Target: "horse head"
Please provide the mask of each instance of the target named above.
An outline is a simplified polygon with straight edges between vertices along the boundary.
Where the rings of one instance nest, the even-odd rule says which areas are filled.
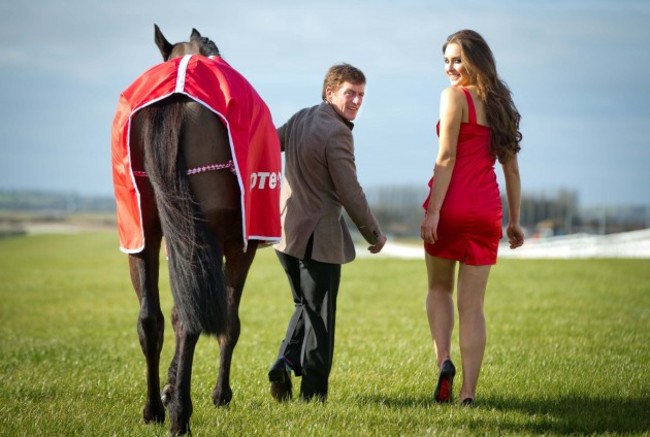
[[[183,42],[171,44],[164,36],[157,25],[155,25],[155,42],[161,53],[165,61],[188,54],[198,54],[204,56],[221,56],[217,46],[213,41],[206,37],[202,37],[200,33],[193,27],[189,42]]]

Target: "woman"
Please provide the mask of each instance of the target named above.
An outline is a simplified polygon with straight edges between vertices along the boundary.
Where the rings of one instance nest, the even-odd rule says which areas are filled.
[[[434,397],[437,402],[452,402],[452,383],[456,372],[450,353],[454,316],[453,294],[456,265],[459,264],[457,280],[457,304],[459,316],[459,333],[463,380],[459,395],[462,405],[473,404],[486,342],[486,328],[483,306],[484,297],[491,265],[496,264],[498,245],[502,235],[502,207],[494,166],[498,158],[505,176],[509,216],[509,222],[506,230],[511,249],[521,246],[524,240],[524,232],[520,225],[520,180],[517,157],[522,136],[519,130],[520,117],[507,86],[498,76],[492,52],[482,36],[471,30],[462,30],[449,36],[443,47],[445,70],[452,84],[440,94],[440,120],[438,124],[439,148],[429,195],[424,205],[426,213],[421,225],[421,236],[424,242],[428,278],[427,315],[440,370]]]

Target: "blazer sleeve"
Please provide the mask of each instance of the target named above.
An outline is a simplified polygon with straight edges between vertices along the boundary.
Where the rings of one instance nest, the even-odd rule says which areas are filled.
[[[369,206],[364,192],[358,180],[356,168],[352,133],[346,129],[336,133],[329,138],[326,149],[327,166],[340,202],[366,241],[371,244],[376,244],[381,233],[380,227]]]

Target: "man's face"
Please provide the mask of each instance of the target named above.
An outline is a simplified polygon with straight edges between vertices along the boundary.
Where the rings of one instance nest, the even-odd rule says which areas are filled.
[[[327,100],[340,116],[349,121],[353,121],[356,117],[361,106],[365,92],[365,84],[353,84],[345,81],[338,90],[334,91],[329,87],[326,88],[326,94]]]

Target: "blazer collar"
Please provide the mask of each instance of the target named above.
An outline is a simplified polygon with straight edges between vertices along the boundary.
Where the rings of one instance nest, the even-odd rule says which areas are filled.
[[[340,119],[352,132],[354,125],[355,124],[351,122],[340,116],[336,111],[329,103],[325,102],[321,102],[320,106],[320,110],[321,109],[330,114]]]

